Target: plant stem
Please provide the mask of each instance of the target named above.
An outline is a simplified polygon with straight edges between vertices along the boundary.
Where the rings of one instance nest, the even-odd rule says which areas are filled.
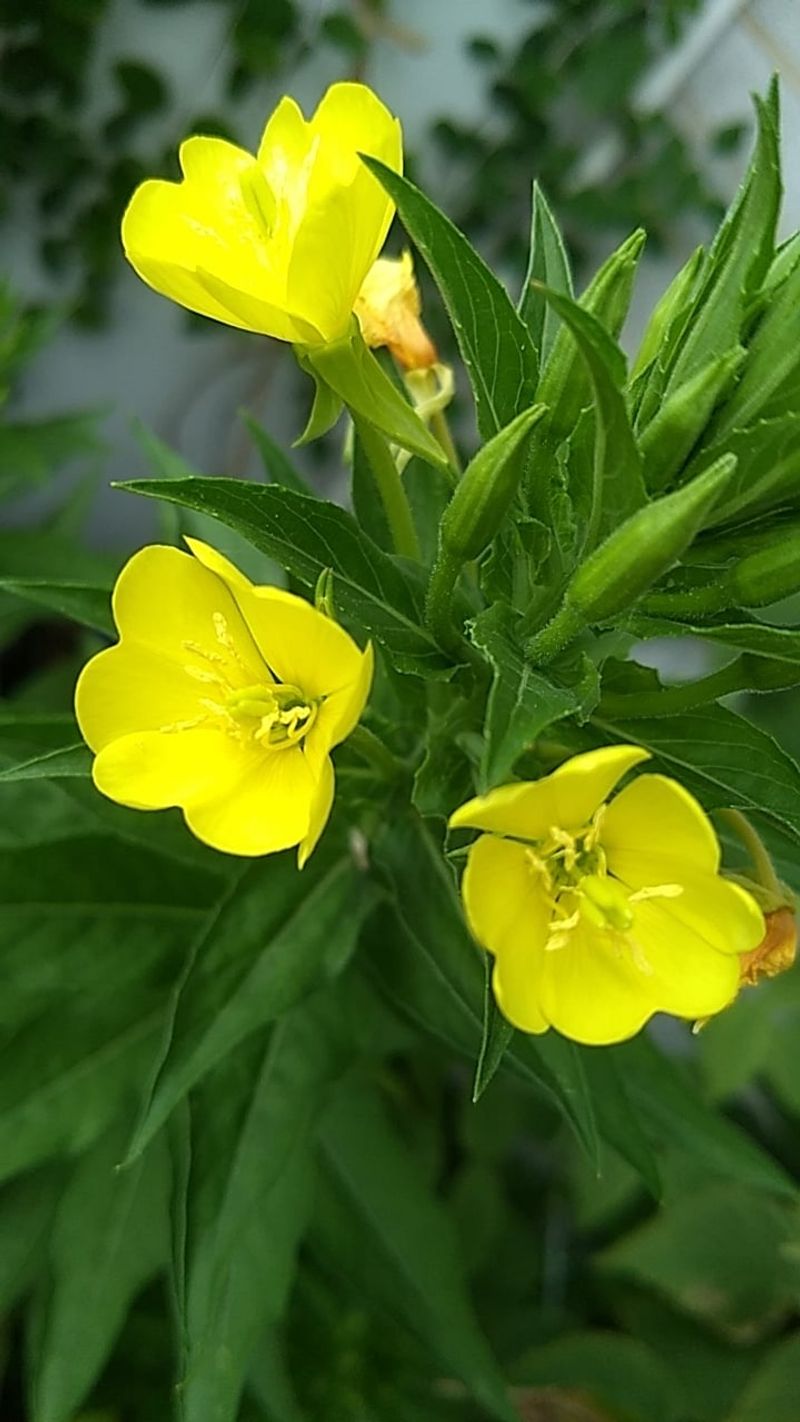
[[[354,417],[354,425],[374,478],[376,486],[384,508],[394,549],[399,554],[420,561],[420,548],[410,506],[396,465],[387,441],[373,425],[358,417]]]
[[[756,881],[779,897],[784,896],[784,892],[775,872],[771,859],[758,833],[743,813],[735,809],[725,809],[719,812],[737,835],[749,853],[755,872]]]
[[[440,546],[431,574],[426,596],[425,617],[426,623],[441,648],[451,656],[454,661],[483,667],[484,663],[477,652],[456,629],[452,615],[452,599],[463,567],[452,554]]]
[[[432,414],[430,420],[431,429],[445,453],[449,465],[457,481],[462,472],[462,466],[450,429],[446,414],[442,409]]]
[[[534,665],[547,665],[582,631],[583,623],[582,615],[566,602],[547,625],[531,638],[525,649],[527,659]]]
[[[391,752],[379,738],[363,724],[358,724],[348,738],[348,745],[385,778],[395,779],[406,770],[402,761]]]
[[[734,661],[716,672],[690,682],[666,686],[657,691],[616,695],[612,693],[603,696],[599,708],[601,716],[643,717],[678,714],[743,689],[738,661]]]

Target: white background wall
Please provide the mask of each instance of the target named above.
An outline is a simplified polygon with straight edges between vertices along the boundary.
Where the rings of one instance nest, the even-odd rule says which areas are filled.
[[[211,337],[188,331],[182,312],[144,287],[127,268],[120,253],[120,280],[110,329],[93,335],[66,327],[40,359],[21,397],[20,411],[37,413],[90,405],[111,406],[104,428],[110,446],[108,479],[131,477],[147,472],[144,459],[130,429],[133,418],[141,420],[206,472],[241,472],[248,458],[234,412],[246,404],[287,444],[297,431],[296,412],[287,410],[285,396],[286,355],[269,341],[217,331]],[[721,124],[751,119],[750,91],[763,89],[776,67],[783,78],[786,201],[783,226],[786,233],[800,226],[800,0],[711,0],[683,43],[644,84],[639,100],[644,107],[666,107],[682,130],[707,153],[706,137]],[[394,0],[400,41],[377,46],[367,78],[402,119],[410,145],[415,146],[433,119],[443,113],[492,125],[484,106],[481,69],[465,55],[464,39],[490,29],[496,40],[510,45],[531,24],[531,0],[491,0],[491,22],[487,20],[487,0]],[[108,58],[138,56],[159,66],[168,52],[172,81],[179,98],[178,117],[141,134],[148,149],[155,139],[176,143],[184,134],[180,114],[220,108],[225,12],[203,1],[173,9],[139,5],[138,0],[117,0],[97,58],[98,76],[108,72]],[[31,215],[23,192],[12,222],[5,225],[0,266],[23,296],[36,300],[58,294],[38,264],[31,236]],[[94,537],[127,544],[148,535],[153,511],[146,502],[105,490],[99,496],[94,521]],[[628,331],[635,337],[652,302],[691,246],[696,234],[686,231],[668,254],[644,259]],[[316,53],[282,81],[309,111],[334,73],[335,56]],[[261,92],[238,109],[241,131],[256,145],[263,120],[278,95]],[[710,176],[725,197],[735,189],[743,158],[713,160]],[[600,133],[588,161],[598,173],[614,154]],[[113,97],[97,81],[92,105],[98,122],[109,113]],[[307,0],[309,24],[333,3]],[[434,192],[446,207],[447,174]],[[519,173],[526,187],[533,173]]]

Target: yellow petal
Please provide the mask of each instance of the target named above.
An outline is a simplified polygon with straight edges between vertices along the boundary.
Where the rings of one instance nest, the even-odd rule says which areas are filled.
[[[156,731],[162,728],[195,720],[203,714],[200,685],[177,660],[156,650],[133,643],[125,642],[100,652],[87,663],[79,677],[75,693],[75,711],[81,734],[95,753],[117,738],[141,731]]]
[[[97,755],[93,768],[93,779],[98,789],[111,799],[134,808],[149,810],[179,806],[183,808],[207,797],[225,794],[238,784],[249,763],[245,748],[221,730],[199,728],[175,733],[144,731],[124,735],[110,742]]]
[[[362,655],[356,644],[338,624],[301,598],[276,587],[253,585],[221,555],[198,540],[186,539],[197,559],[227,584],[264,659],[273,671],[278,680],[298,687],[309,697],[326,696],[361,681],[363,676]]]
[[[676,911],[680,901],[651,899],[636,905],[634,924],[629,935],[638,945],[649,980],[649,987],[659,1009],[690,1019],[712,1015],[726,1006],[735,997],[739,984],[739,961],[735,953],[718,951],[710,944],[708,934],[697,932],[688,915],[680,919]],[[747,909],[739,914],[743,925],[751,920]]]
[[[311,808],[307,832],[298,849],[298,868],[302,869],[315,848],[328,820],[333,802],[335,786],[335,780],[332,762],[326,758],[322,763]]]
[[[236,284],[212,271],[199,266],[196,272],[197,285],[208,294],[209,298],[227,313],[224,319],[230,324],[292,343],[315,344],[324,338],[314,312],[308,319],[288,309],[284,309],[252,292],[243,290]]]
[[[285,240],[288,249],[303,212],[315,136],[294,99],[285,95],[279,102],[266,124],[257,154],[257,162],[275,197],[278,208],[276,235],[279,241]]]
[[[184,809],[187,824],[194,834],[211,847],[228,853],[245,856],[260,856],[299,844],[308,833],[317,790],[315,783],[299,747],[277,752],[252,751],[245,758],[241,775],[235,784],[225,784],[208,797],[194,801]]]
[[[621,791],[608,807],[603,819],[600,840],[608,855],[613,872],[614,855],[618,852],[634,851],[638,854],[647,854],[654,862],[654,877],[640,882],[665,883],[668,875],[655,867],[655,861],[662,856],[681,859],[695,870],[714,874],[720,864],[720,850],[715,832],[707,816],[693,796],[680,784],[664,776],[647,774],[639,777]]]
[[[636,966],[627,947],[616,943],[610,935],[581,921],[569,934],[568,942],[562,947],[544,952],[540,992],[540,998],[545,1018],[563,1035],[587,1045],[602,1045],[624,1040],[634,1035],[662,1004],[657,1002],[655,981]]]
[[[575,831],[587,824],[624,774],[635,765],[648,758],[650,754],[638,746],[619,745],[606,747],[572,757],[549,775],[536,782],[521,782],[500,787],[463,805],[452,815],[449,823],[451,828],[471,827],[533,840],[544,838],[552,827]]]
[[[687,929],[719,953],[740,954],[749,952],[759,944],[765,933],[764,915],[753,897],[742,887],[717,875],[694,870],[685,859],[650,856],[649,852],[617,851],[609,858],[609,866],[613,874],[629,888],[636,890],[666,883],[680,885],[681,893],[668,897],[654,896],[650,901],[665,923],[671,922],[677,935]]]
[[[303,745],[305,754],[314,775],[318,775],[322,764],[329,751],[348,737],[361,717],[371,688],[374,666],[373,646],[369,643],[361,658],[357,676],[351,683],[327,697],[320,705],[315,722]]]
[[[357,155],[361,152],[378,158],[397,172],[402,170],[402,137],[400,125],[371,90],[360,84],[343,83],[330,86],[308,126],[317,142],[307,180],[302,218],[296,231],[287,274],[287,298],[292,308],[319,326],[326,340],[334,340],[346,333],[354,303],[367,272],[383,246],[394,212],[394,205]],[[331,263],[331,252],[337,253],[335,267]]]
[[[550,911],[536,884],[524,846],[485,834],[471,847],[462,883],[462,894],[469,925],[478,943],[494,955],[493,987],[500,1009],[509,1021],[523,1030],[536,1033],[545,1031],[548,1025],[540,1006],[540,979]]]
[[[112,605],[115,621],[122,638],[156,650],[185,664],[193,662],[190,647],[201,647],[230,672],[236,685],[257,683],[269,678],[262,659],[226,583],[196,559],[171,546],[151,545],[137,552],[123,568],[114,590]]]

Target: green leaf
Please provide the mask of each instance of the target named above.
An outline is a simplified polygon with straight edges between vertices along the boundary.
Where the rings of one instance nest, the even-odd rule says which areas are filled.
[[[658,1215],[603,1252],[599,1261],[607,1268],[630,1275],[654,1289],[732,1342],[749,1345],[782,1322],[792,1311],[799,1273],[791,1252],[796,1248],[797,1228],[792,1213],[782,1204],[727,1182],[712,1182],[682,1194]]]
[[[494,678],[488,701],[484,731],[484,745],[479,774],[479,789],[482,794],[508,779],[518,758],[528,749],[550,724],[581,711],[581,700],[575,692],[554,682],[547,674],[530,666],[525,659],[514,626],[515,617],[508,608],[498,603],[476,618],[471,630],[472,639],[487,655],[493,666]]]
[[[294,465],[285,453],[253,416],[246,412],[242,412],[242,418],[255,444],[261,459],[268,482],[275,483],[292,490],[297,493],[314,496],[314,491],[296,469]]]
[[[800,1335],[796,1332],[778,1343],[753,1373],[730,1413],[726,1415],[725,1422],[796,1422],[797,1400],[800,1393]]]
[[[5,1315],[9,1314],[19,1297],[27,1291],[41,1263],[54,1212],[64,1186],[64,1176],[60,1168],[29,1173],[5,1187],[0,1194],[0,1307]]]
[[[624,357],[600,322],[588,311],[561,293],[545,290],[543,294],[570,330],[588,370],[593,389],[595,406],[595,444],[592,493],[590,501],[587,552],[646,502],[642,470],[642,462],[633,433],[622,389],[625,376]]]
[[[580,1047],[580,1052],[600,1134],[636,1172],[654,1199],[660,1201],[662,1197],[662,1179],[658,1160],[646,1132],[647,1118],[634,1106],[626,1080],[614,1055],[603,1048]],[[602,1176],[606,1172],[602,1167],[597,1173]]]
[[[67,747],[51,750],[32,758],[26,758],[11,766],[7,766],[0,771],[0,783],[4,782],[37,779],[54,779],[76,777],[85,778],[90,776],[92,757],[87,746],[81,742]]]
[[[800,500],[800,412],[794,411],[756,422],[716,439],[710,438],[709,443],[690,464],[684,476],[690,481],[706,466],[707,460],[714,460],[726,451],[737,457],[737,471],[728,494],[712,512],[707,522],[707,528],[736,523],[757,513],[786,504],[797,505]]]
[[[203,925],[169,1011],[169,1026],[146,1105],[129,1151],[134,1160],[193,1085],[251,1032],[282,1015],[326,977],[326,954],[333,936],[344,958],[346,946],[356,940],[362,921],[374,902],[371,886],[358,873],[349,857],[336,850],[330,836],[300,875],[292,853],[253,863],[241,872]]]
[[[71,619],[96,630],[113,635],[115,631],[110,606],[110,587],[86,583],[0,577],[0,589],[24,601]]]
[[[761,813],[800,840],[800,769],[767,733],[724,706],[712,705],[678,716],[610,722],[594,719],[611,741],[636,743],[653,752],[653,768],[674,776],[697,797],[706,810],[728,807]]]
[[[481,1044],[475,1074],[472,1099],[477,1102],[487,1087],[501,1063],[506,1050],[514,1035],[514,1028],[502,1015],[497,1006],[492,988],[492,964],[487,954],[485,961],[485,977],[483,1030]]]
[[[173,509],[161,511],[170,515],[168,533],[171,540],[183,548],[183,535],[187,534],[210,544],[227,557],[255,583],[273,583],[282,581],[280,572],[271,560],[267,560],[237,530],[227,527],[204,513],[185,506],[181,514]],[[172,480],[201,479],[205,477],[151,431],[137,421],[134,425],[134,434],[160,479]]]
[[[383,501],[379,495],[374,476],[358,430],[354,426],[351,482],[351,501],[354,513],[362,530],[378,546],[389,553],[393,550],[393,541]],[[423,465],[426,474],[431,475],[430,465]]]
[[[773,80],[766,102],[756,97],[758,128],[756,147],[748,174],[717,234],[701,272],[697,293],[680,328],[675,329],[665,394],[675,390],[702,365],[738,343],[747,303],[760,286],[774,257],[775,230],[781,194],[779,144],[779,104],[777,82]]]
[[[637,614],[628,623],[630,631],[640,638],[685,637],[701,638],[738,649],[744,653],[784,661],[792,665],[800,665],[800,627],[775,627],[755,621],[732,624],[724,622],[703,624],[679,623],[666,619]]]
[[[366,420],[393,443],[439,468],[447,468],[442,449],[402,391],[385,372],[362,338],[360,329],[355,321],[350,335],[342,340],[306,349],[303,356],[303,367],[309,368],[316,379],[320,379],[345,403],[352,414]]]
[[[714,435],[720,440],[737,429],[749,426],[765,414],[781,415],[792,409],[796,412],[800,398],[800,357],[797,352],[800,342],[800,265],[797,265],[769,304],[749,343],[747,362],[741,379],[715,422]]]
[[[206,513],[242,534],[257,548],[279,562],[308,588],[313,590],[322,571],[333,568],[335,600],[340,615],[380,643],[399,670],[423,675],[450,672],[452,667],[423,627],[424,586],[409,567],[391,558],[373,543],[346,511],[329,502],[306,497],[276,486],[257,486],[233,480],[203,478],[174,481],[133,481],[120,487]]]
[[[797,1187],[783,1169],[743,1131],[720,1115],[699,1096],[696,1085],[678,1064],[666,1058],[645,1035],[641,1034],[632,1041],[604,1049],[612,1054],[631,1099],[654,1142],[660,1146],[669,1145],[689,1156],[706,1170],[743,1186],[796,1199]]]
[[[296,353],[300,367],[311,377],[314,383],[314,396],[311,409],[304,429],[295,442],[295,446],[304,446],[322,437],[335,427],[343,412],[343,399],[330,385],[325,378],[314,369],[305,352],[299,353],[296,347]]]
[[[395,1280],[394,1305],[411,1328],[465,1384],[488,1415],[502,1422],[515,1422],[516,1415],[501,1374],[480,1331],[468,1297],[451,1220],[429,1188],[414,1159],[387,1120],[377,1095],[366,1087],[357,1084],[339,1092],[324,1122],[322,1142],[338,1187],[358,1217],[369,1244],[391,1268]]]
[[[266,1038],[263,1033],[243,1045],[206,1078],[192,1103],[191,1165],[188,1173],[186,1267],[184,1332],[185,1348],[182,1413],[185,1422],[235,1422],[250,1360],[263,1329],[281,1318],[292,1276],[294,1257],[310,1208],[310,1141],[326,1088],[340,1066],[337,1026],[329,994],[289,1012]]]
[[[444,300],[474,393],[479,431],[484,439],[490,439],[533,402],[538,372],[537,353],[527,328],[515,309],[506,291],[460,231],[411,182],[374,159],[362,157],[395,203],[402,222],[429,268]]]
[[[166,1209],[168,1185],[167,1157],[162,1140],[131,1170],[121,1173],[115,1169],[119,1159],[120,1138],[116,1134],[104,1138],[80,1161],[57,1209],[50,1248],[52,1284],[46,1304],[40,1350],[35,1362],[33,1389],[37,1422],[70,1422],[104,1365],[134,1297],[163,1264],[167,1254]]]
[[[464,923],[452,875],[429,828],[415,819],[400,819],[371,844],[373,862],[390,887],[401,932],[389,924],[380,932],[381,952],[367,959],[366,969],[403,1013],[474,1060],[479,1047],[483,1020],[484,979],[480,952],[472,942]],[[535,1042],[519,1033],[507,1057],[508,1065],[558,1107],[591,1157],[596,1158],[597,1144],[594,1118],[582,1064],[574,1045],[551,1033]]]
[[[573,287],[569,258],[557,223],[538,181],[533,182],[529,260],[519,304],[519,313],[529,330],[534,347],[538,351],[540,367],[545,367],[561,324],[544,296],[540,287],[544,286],[572,297]]]
[[[526,1351],[515,1366],[515,1377],[523,1385],[545,1388],[548,1396],[552,1390],[565,1389],[569,1398],[576,1394],[603,1409],[603,1416],[623,1419],[627,1422],[683,1422],[682,1398],[677,1375],[669,1371],[656,1354],[641,1341],[610,1331],[570,1333]],[[590,1422],[590,1414],[586,1412],[586,1422]]]

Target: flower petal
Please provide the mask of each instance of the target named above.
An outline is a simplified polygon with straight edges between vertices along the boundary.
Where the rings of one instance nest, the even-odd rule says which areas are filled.
[[[177,733],[154,731],[136,732],[119,737],[102,748],[94,761],[93,777],[96,787],[114,801],[139,809],[160,809],[176,806],[184,808],[198,800],[226,794],[239,782],[248,765],[245,747],[221,730],[198,728]]]
[[[662,1004],[657,1000],[655,980],[635,964],[627,944],[616,942],[612,936],[581,921],[571,932],[565,946],[544,952],[540,991],[540,999],[545,1017],[563,1035],[587,1045],[603,1045],[624,1040],[634,1035]]]
[[[188,544],[197,559],[227,584],[262,655],[279,681],[297,686],[309,697],[323,697],[360,682],[363,676],[363,656],[353,639],[334,621],[320,612],[304,599],[272,586],[255,586],[219,553],[195,539],[186,539]]]
[[[502,786],[461,806],[451,817],[449,823],[451,828],[471,827],[534,840],[544,838],[551,827],[574,831],[587,824],[624,774],[635,765],[649,757],[649,752],[635,746],[619,745],[606,747],[572,757],[548,776],[534,782],[523,782]]]
[[[655,877],[640,881],[652,883],[665,882],[665,873],[654,866],[660,857],[678,858],[696,870],[714,874],[719,867],[720,857],[719,843],[710,821],[694,797],[679,783],[661,775],[646,773],[621,790],[607,809],[602,822],[600,840],[612,863],[615,853],[633,851],[653,859]]]
[[[142,549],[127,562],[117,581],[113,596],[113,613],[121,638],[158,651],[184,664],[192,659],[187,654],[187,643],[199,647],[222,661],[231,673],[238,668],[235,684],[257,683],[269,678],[263,661],[226,583],[198,561],[180,550],[168,546],[152,545]],[[232,653],[221,637],[236,649]]]
[[[317,787],[299,748],[275,752],[253,750],[241,761],[241,773],[236,783],[222,785],[207,797],[195,800],[185,807],[185,821],[194,834],[211,847],[228,853],[245,856],[260,856],[299,844],[309,832]]]
[[[304,743],[305,754],[313,773],[318,776],[322,763],[328,752],[347,738],[359,721],[371,689],[374,667],[374,655],[371,643],[360,657],[360,666],[355,680],[326,698],[320,705],[316,720]]]
[[[126,641],[98,653],[82,669],[75,691],[75,711],[81,734],[93,751],[98,752],[115,739],[140,731],[155,731],[196,720],[203,715],[200,686],[177,660],[155,649]]]
[[[751,894],[739,885],[720,876],[685,867],[687,861],[651,855],[647,852],[617,852],[609,860],[610,871],[630,889],[651,888],[665,883],[680,886],[681,892],[673,897],[654,897],[649,901],[659,912],[665,923],[671,922],[677,935],[686,929],[720,953],[736,955],[752,951],[762,940],[766,930],[763,913]]]
[[[541,970],[549,918],[549,908],[543,896],[537,892],[536,881],[524,846],[485,834],[471,847],[462,882],[462,894],[469,925],[479,944],[494,955],[493,987],[500,1009],[509,1021],[523,1030],[536,1033],[544,1032],[549,1024],[541,1012],[539,991]]]
[[[649,977],[649,988],[660,1010],[690,1019],[712,1015],[727,1006],[735,997],[739,984],[739,961],[735,953],[717,951],[704,933],[698,932],[688,919],[680,919],[675,912],[679,899],[667,901],[652,899],[636,905],[635,920],[629,936],[635,941],[642,956],[642,963]],[[742,923],[750,922],[749,910],[744,911]]]
[[[311,808],[307,832],[298,849],[298,868],[302,869],[314,850],[325,827],[332,807],[335,787],[335,778],[332,762],[327,757],[321,765],[315,793]]]

